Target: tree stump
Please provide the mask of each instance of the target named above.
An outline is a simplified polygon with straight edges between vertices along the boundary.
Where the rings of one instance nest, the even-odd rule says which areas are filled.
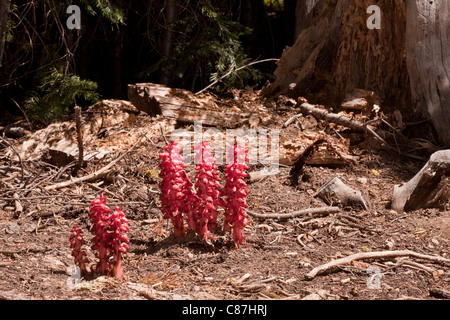
[[[409,181],[401,185],[394,186],[391,208],[398,212],[417,210],[421,208],[437,207],[448,202],[450,195],[450,149],[438,151],[432,154],[429,160],[421,170]]]

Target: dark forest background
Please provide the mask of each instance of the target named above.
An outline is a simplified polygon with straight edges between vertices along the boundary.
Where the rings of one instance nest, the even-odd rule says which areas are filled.
[[[178,0],[155,1],[93,0],[65,1],[44,0],[34,1],[7,0],[3,5],[9,7],[0,56],[2,63],[0,70],[0,103],[1,121],[5,124],[25,112],[33,122],[49,123],[71,112],[75,104],[86,106],[102,98],[127,99],[127,84],[141,82],[162,83],[166,85],[196,91],[201,89],[228,72],[257,60],[280,57],[284,47],[293,44],[294,37],[296,0],[275,1],[259,0],[204,0],[200,1]],[[258,88],[273,76],[276,64],[272,61],[245,68],[220,81],[213,89],[217,93],[223,93],[232,87],[241,88],[247,86]],[[81,29],[69,30],[65,24],[70,15],[66,12],[69,5],[78,5],[81,10]]]

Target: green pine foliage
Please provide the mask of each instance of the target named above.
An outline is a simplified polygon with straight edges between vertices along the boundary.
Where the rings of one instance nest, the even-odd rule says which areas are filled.
[[[96,9],[100,12],[103,17],[107,19],[112,23],[124,23],[125,18],[124,17],[124,12],[108,0],[81,0],[82,4],[88,12],[90,14],[94,16],[97,14]]]
[[[247,85],[251,82],[255,83],[262,79],[262,74],[254,68],[247,68],[234,72],[238,68],[248,64],[249,60],[244,51],[240,40],[242,36],[250,34],[253,30],[227,18],[225,9],[220,7],[213,7],[212,1],[205,0],[194,3],[190,2],[185,3],[190,8],[168,27],[176,32],[174,48],[172,54],[163,58],[155,64],[159,70],[170,77],[175,85],[194,90],[204,87],[231,71],[230,75],[218,83],[214,88],[217,92],[222,92],[232,87],[241,88]]]
[[[81,80],[78,76],[71,74],[63,74],[62,70],[55,68],[51,69],[36,76],[36,81],[38,84],[25,101],[24,105],[30,119],[34,122],[48,123],[57,120],[62,116],[70,112],[72,107],[76,104],[76,99],[82,99],[88,102],[94,103],[99,100],[99,96],[97,92],[97,83],[87,80]]]

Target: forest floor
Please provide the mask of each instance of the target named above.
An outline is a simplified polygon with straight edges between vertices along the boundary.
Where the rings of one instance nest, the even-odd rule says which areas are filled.
[[[448,208],[425,209],[404,213],[398,213],[388,208],[394,185],[410,180],[420,169],[424,162],[386,152],[374,147],[352,144],[348,152],[359,157],[353,166],[306,166],[298,186],[291,185],[289,179],[290,168],[282,166],[278,174],[249,183],[248,209],[262,213],[286,213],[312,207],[327,206],[314,195],[330,178],[337,177],[353,188],[360,190],[370,203],[369,211],[343,206],[340,212],[315,216],[303,216],[282,220],[252,218],[252,223],[245,228],[247,244],[236,249],[228,233],[214,233],[210,244],[203,242],[195,234],[189,234],[183,239],[173,239],[171,222],[163,220],[159,205],[158,171],[159,157],[175,121],[139,113],[129,122],[111,124],[84,145],[88,151],[105,147],[116,148],[102,159],[91,160],[76,176],[81,177],[100,169],[122,154],[127,153],[105,176],[93,181],[79,183],[51,190],[50,186],[70,179],[70,167],[59,167],[50,163],[44,147],[28,159],[24,155],[22,162],[12,159],[14,152],[8,146],[0,151],[0,299],[82,299],[191,299],[195,300],[286,299],[336,299],[351,300],[374,299],[441,299],[437,291],[450,288],[450,266],[413,257],[357,260],[306,280],[305,275],[314,268],[333,260],[361,252],[407,250],[450,259],[450,212]],[[110,206],[120,204],[129,221],[130,251],[125,255],[123,264],[125,279],[120,281],[105,277],[83,279],[74,287],[71,281],[70,267],[74,264],[69,245],[69,234],[73,224],[83,228],[87,240],[89,224],[88,211],[90,204],[101,192],[105,192]],[[259,104],[259,112],[273,115],[264,127],[281,129],[281,138],[298,136],[299,126],[290,125],[282,129],[283,123],[298,112],[295,105],[265,107],[257,97],[248,100]],[[307,129],[315,132],[322,131],[326,125],[319,121]],[[26,136],[15,141],[9,140],[18,151],[21,143],[30,139]],[[130,151],[143,129],[148,136]],[[367,271],[370,266],[378,268],[382,274],[374,277]],[[194,165],[186,167],[192,173]],[[249,171],[257,169],[254,164]]]

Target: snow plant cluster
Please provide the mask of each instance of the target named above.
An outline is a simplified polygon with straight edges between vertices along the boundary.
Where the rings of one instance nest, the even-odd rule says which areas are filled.
[[[114,277],[120,280],[124,278],[122,263],[122,254],[125,254],[129,249],[129,240],[126,234],[129,230],[128,221],[120,207],[116,206],[114,211],[106,205],[107,200],[105,195],[101,194],[98,199],[92,200],[89,212],[89,217],[92,223],[92,232],[94,236],[91,240],[92,244],[91,248],[95,253],[98,263],[87,266],[90,262],[85,251],[82,248],[85,243],[82,234],[82,230],[75,225],[72,228],[70,238],[70,245],[75,263],[80,269],[81,274],[85,276],[100,275],[106,275]]]
[[[224,188],[222,188],[218,168],[210,148],[205,141],[194,147],[196,168],[195,179],[195,185],[191,182],[185,171],[184,157],[180,155],[181,147],[177,146],[177,142],[172,141],[164,148],[165,152],[161,153],[160,174],[162,180],[159,185],[161,193],[160,199],[164,217],[171,220],[174,227],[174,236],[179,237],[186,235],[184,223],[186,221],[188,229],[197,233],[203,239],[208,240],[208,231],[215,232],[218,228],[218,221],[219,207],[225,208],[223,231],[231,231],[233,240],[237,247],[245,243],[244,227],[249,224],[246,212],[248,189],[245,181],[248,158],[246,149],[236,144],[227,151],[235,157],[228,157],[234,160],[226,166],[226,180]]]

